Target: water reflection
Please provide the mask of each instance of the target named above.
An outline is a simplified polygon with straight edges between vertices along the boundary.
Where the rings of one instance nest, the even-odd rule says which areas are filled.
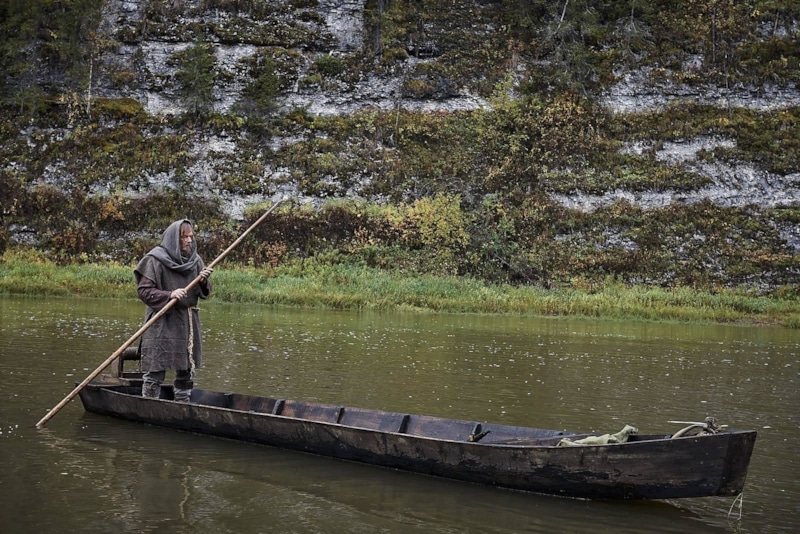
[[[626,517],[634,512],[639,520],[663,522],[658,532],[679,532],[702,524],[697,514],[659,503],[614,504],[567,500],[490,489],[255,446],[132,425],[88,414],[81,418],[80,440],[73,440],[68,456],[77,459],[72,470],[95,470],[94,476],[103,476],[111,466],[120,475],[109,479],[103,490],[109,495],[122,495],[126,498],[113,504],[109,519],[130,530],[130,521],[146,531],[190,521],[219,532],[302,532],[337,531],[337,526],[348,532],[552,532],[555,524],[567,531],[581,532],[588,524],[621,532],[641,532],[640,522],[627,525]],[[82,465],[86,443],[105,461]]]
[[[700,420],[710,414],[733,426],[760,430],[745,494],[742,523],[733,523],[741,532],[788,531],[795,526],[800,494],[798,395],[800,332],[782,329],[464,316],[445,316],[281,310],[210,302],[204,308],[206,366],[197,379],[203,387],[393,410],[552,428],[616,431],[629,422],[644,432],[670,430],[668,420]],[[130,424],[84,413],[73,401],[40,432],[31,427],[140,326],[142,308],[134,302],[0,298],[0,453],[0,514],[8,531],[89,532],[193,531],[199,529],[221,532],[545,532],[558,531],[593,532],[602,527],[621,532],[662,532],[731,530],[727,515],[733,499],[706,499],[659,503],[591,503],[494,490]]]

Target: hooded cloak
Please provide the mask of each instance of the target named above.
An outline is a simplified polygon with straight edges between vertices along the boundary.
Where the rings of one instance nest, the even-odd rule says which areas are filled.
[[[199,284],[190,290],[185,298],[181,299],[165,314],[141,335],[141,363],[143,371],[189,370],[202,364],[201,328],[197,306],[199,299],[206,299],[212,286],[209,281],[205,284]],[[134,270],[139,297],[147,306],[145,316],[146,322],[170,301],[170,293],[176,289],[187,287],[204,268],[204,262],[197,253],[194,240],[189,257],[182,257],[180,247],[180,226],[191,222],[183,218],[171,224],[163,234],[161,244],[155,247],[144,256]]]

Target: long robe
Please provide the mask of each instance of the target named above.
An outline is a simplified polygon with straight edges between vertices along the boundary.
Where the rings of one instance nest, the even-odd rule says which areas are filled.
[[[187,370],[200,367],[202,363],[202,345],[201,326],[197,307],[198,300],[207,298],[212,286],[208,281],[191,289],[186,298],[180,300],[163,316],[142,334],[141,351],[141,363],[143,371]],[[147,306],[145,316],[146,322],[170,301],[169,295],[173,290],[185,287],[198,276],[204,267],[203,260],[196,254],[196,243],[192,243],[192,252],[187,259],[180,255],[180,230],[181,220],[174,223],[165,231],[161,245],[153,249],[139,262],[134,271],[136,278],[139,297]],[[191,360],[189,355],[191,330]]]

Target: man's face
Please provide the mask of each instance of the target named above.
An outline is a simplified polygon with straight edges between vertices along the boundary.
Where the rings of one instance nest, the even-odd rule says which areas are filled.
[[[191,227],[181,227],[180,242],[180,246],[182,255],[187,256],[191,254],[194,237],[193,231]]]

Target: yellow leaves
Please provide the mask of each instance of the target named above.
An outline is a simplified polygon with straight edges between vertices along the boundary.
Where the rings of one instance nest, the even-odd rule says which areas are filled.
[[[469,243],[470,238],[467,228],[469,224],[468,214],[461,210],[461,199],[459,195],[439,193],[432,197],[426,197],[415,200],[411,205],[403,204],[382,207],[380,217],[385,219],[395,234],[412,247],[427,247],[435,254],[447,251],[458,251]]]
[[[407,208],[406,216],[418,230],[419,238],[423,245],[435,248],[456,249],[467,245],[469,241],[469,235],[466,229],[466,214],[461,210],[460,196],[441,193],[438,193],[435,197],[418,199],[412,205]]]
[[[100,208],[98,218],[101,221],[123,221],[125,218],[119,207],[117,198],[109,198],[100,204]]]

